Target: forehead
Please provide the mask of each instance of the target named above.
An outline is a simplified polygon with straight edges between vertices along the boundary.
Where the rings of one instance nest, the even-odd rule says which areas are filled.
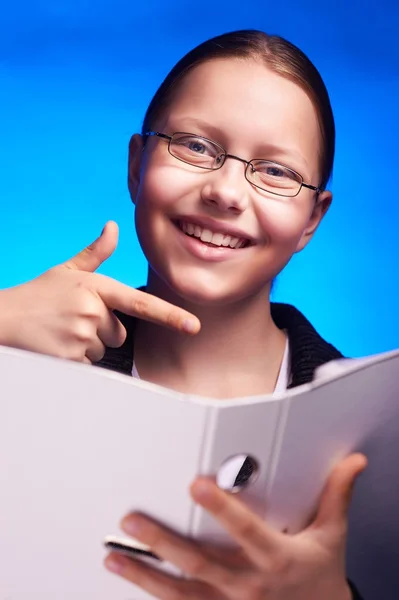
[[[312,161],[312,156],[318,162],[320,139],[320,133],[316,111],[310,98],[300,86],[292,81],[275,73],[259,61],[252,59],[218,59],[202,63],[186,75],[176,88],[172,101],[164,116],[166,125],[175,130],[197,120],[220,132],[223,138],[222,143],[238,143],[242,146],[258,147],[267,144],[284,147],[293,151],[301,153],[306,161]]]

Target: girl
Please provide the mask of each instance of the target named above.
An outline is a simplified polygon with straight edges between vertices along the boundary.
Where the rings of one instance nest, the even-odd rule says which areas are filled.
[[[219,398],[264,394],[310,381],[317,366],[342,355],[321,338],[295,307],[269,302],[271,283],[293,255],[308,244],[331,204],[332,196],[327,186],[333,167],[335,128],[329,97],[319,73],[301,51],[283,39],[256,31],[239,31],[209,40],[188,53],[172,70],[155,95],[146,114],[141,135],[135,134],[130,141],[128,180],[139,240],[149,263],[146,290],[134,290],[93,272],[116,248],[118,231],[114,223],[107,224],[100,238],[68,262],[19,287],[0,292],[1,343],[115,369],[179,391]],[[111,553],[105,566],[161,599],[349,600],[359,595],[345,577],[345,543],[349,497],[355,478],[365,468],[365,457],[353,454],[337,466],[328,481],[313,524],[294,537],[276,532],[233,497],[201,477],[192,485],[191,496],[223,524],[241,548],[234,552],[198,544],[178,536],[142,515],[128,515],[122,527],[190,577],[181,579],[151,569],[148,565]]]

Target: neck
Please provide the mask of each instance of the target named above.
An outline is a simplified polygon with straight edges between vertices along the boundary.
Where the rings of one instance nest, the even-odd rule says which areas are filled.
[[[182,392],[218,398],[223,398],[272,393],[274,389],[279,372],[286,342],[285,334],[275,326],[270,313],[269,286],[259,294],[231,304],[214,307],[193,305],[179,297],[155,276],[150,273],[146,291],[194,313],[201,320],[201,332],[192,338],[144,321],[138,321],[135,337],[135,363],[141,378]]]

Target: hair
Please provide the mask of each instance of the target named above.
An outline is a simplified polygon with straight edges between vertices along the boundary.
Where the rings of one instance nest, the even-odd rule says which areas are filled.
[[[320,176],[319,187],[323,190],[327,185],[332,175],[335,149],[335,123],[328,92],[319,71],[302,51],[294,45],[281,37],[267,34],[257,30],[240,30],[215,37],[208,40],[199,45],[186,54],[172,69],[159,87],[150,103],[144,118],[142,130],[143,135],[152,128],[154,124],[173,100],[173,95],[182,79],[197,66],[208,61],[216,59],[253,59],[262,61],[270,70],[292,81],[301,87],[309,96],[316,110],[321,134],[322,148],[320,159]]]

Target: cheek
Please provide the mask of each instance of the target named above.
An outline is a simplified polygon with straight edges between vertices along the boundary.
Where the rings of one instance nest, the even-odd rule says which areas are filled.
[[[135,203],[135,218],[136,230],[139,240],[144,252],[149,260],[148,253],[150,249],[156,247],[156,238],[163,233],[165,225],[165,216],[173,206],[178,192],[175,184],[171,186],[170,175],[167,169],[158,168],[154,168],[144,170],[141,176]]]
[[[268,199],[264,203],[259,204],[256,212],[258,222],[266,240],[273,245],[295,248],[301,238],[309,220],[309,211],[307,206],[298,202],[277,201]]]
[[[137,202],[137,206],[145,202],[146,210],[163,212],[166,211],[175,212],[178,205],[184,202],[184,198],[190,196],[197,183],[195,176],[193,174],[172,166],[163,167],[153,167],[148,169],[143,175],[139,188]]]
[[[153,164],[150,168],[145,169],[142,174],[135,202],[135,222],[137,235],[143,251],[148,261],[156,270],[165,259],[164,252],[174,226],[169,219],[187,210],[196,188],[196,182],[193,174],[187,173],[183,170],[170,165],[165,166]]]

